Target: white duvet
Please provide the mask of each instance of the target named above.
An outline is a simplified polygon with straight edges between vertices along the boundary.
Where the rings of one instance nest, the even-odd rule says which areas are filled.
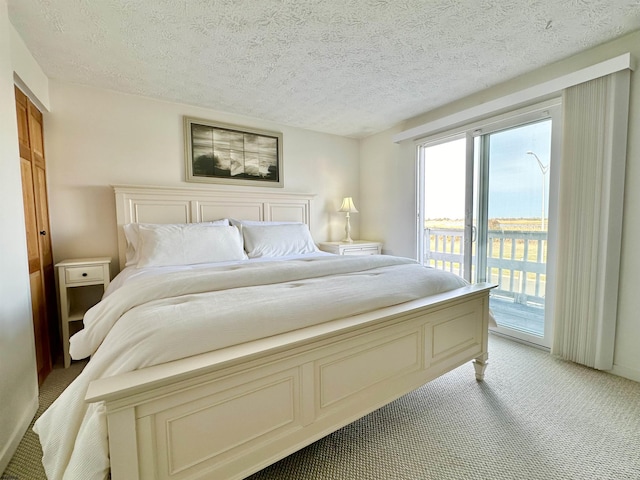
[[[43,463],[49,479],[105,479],[109,469],[106,420],[103,404],[85,404],[84,399],[89,383],[93,380],[209,351],[412,300],[467,285],[464,280],[452,274],[422,266],[411,260],[387,256],[314,256],[278,262],[250,262],[168,272],[162,275],[133,275],[85,314],[84,329],[71,338],[70,354],[75,359],[93,356],[80,375],[36,422],[34,429],[40,438],[44,454]]]

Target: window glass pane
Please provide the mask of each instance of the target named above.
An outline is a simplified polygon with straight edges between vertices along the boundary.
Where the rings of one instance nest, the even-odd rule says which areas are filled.
[[[551,147],[551,119],[506,130],[488,135],[489,167],[487,259],[487,280],[498,285],[492,292],[491,303],[498,325],[542,336],[544,332],[544,310],[546,279],[546,262],[549,180],[548,176]]]
[[[424,219],[424,264],[440,269],[450,271],[464,277],[463,254],[463,243],[465,208],[465,178],[466,156],[466,138],[456,140],[424,148]]]

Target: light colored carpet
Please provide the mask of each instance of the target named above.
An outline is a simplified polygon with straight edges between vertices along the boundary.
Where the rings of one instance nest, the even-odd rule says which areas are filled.
[[[495,336],[490,336],[490,362],[484,382],[476,383],[472,366],[467,364],[359,420],[252,476],[249,480],[437,480],[464,479],[503,480],[640,479],[640,384],[611,375],[552,358],[545,352]],[[45,479],[39,463],[40,447],[36,436],[30,431],[4,474],[20,480]],[[54,371],[45,383],[41,397],[56,398],[70,375],[63,376]]]
[[[84,361],[78,362],[72,362],[69,368],[65,369],[60,364],[56,364],[51,372],[40,387],[39,398],[39,407],[33,420],[10,462],[5,470],[4,474],[0,476],[0,480],[47,480],[41,463],[42,451],[38,436],[31,430],[35,421],[79,374],[88,362]]]

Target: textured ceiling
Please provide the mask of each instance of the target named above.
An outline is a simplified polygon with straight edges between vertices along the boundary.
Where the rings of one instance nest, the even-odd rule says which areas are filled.
[[[640,0],[144,0],[8,0],[10,20],[49,78],[204,107],[345,136],[364,137],[436,107],[640,28]]]

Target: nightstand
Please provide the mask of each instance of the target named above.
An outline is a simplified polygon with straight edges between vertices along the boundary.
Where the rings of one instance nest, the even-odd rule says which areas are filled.
[[[320,242],[318,245],[319,249],[323,251],[340,255],[377,255],[381,254],[382,247],[382,243],[362,240],[355,240],[352,242]]]
[[[69,331],[71,322],[83,320],[84,315],[88,309],[100,301],[110,282],[110,269],[111,257],[98,257],[66,260],[56,264],[57,272],[63,351],[65,368],[69,367],[70,363],[69,346]]]

